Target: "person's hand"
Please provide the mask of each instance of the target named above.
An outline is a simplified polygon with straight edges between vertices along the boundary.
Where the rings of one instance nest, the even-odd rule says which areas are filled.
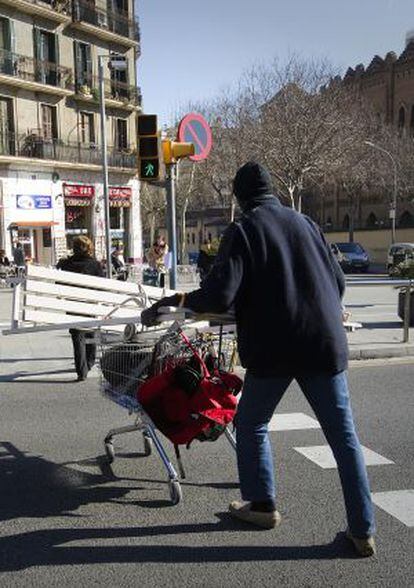
[[[148,327],[155,326],[158,321],[158,314],[159,308],[163,307],[174,306],[179,306],[181,299],[182,294],[175,294],[169,297],[165,297],[155,303],[150,307],[142,311],[141,316],[141,321],[142,325]]]

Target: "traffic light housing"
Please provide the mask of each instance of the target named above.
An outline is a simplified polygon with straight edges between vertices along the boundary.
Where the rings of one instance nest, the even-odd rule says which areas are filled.
[[[159,149],[159,137],[157,121],[157,115],[150,115],[142,114],[138,116],[138,166],[139,178],[142,180],[158,180],[160,172]]]
[[[170,164],[176,161],[181,158],[187,157],[195,154],[195,148],[193,143],[189,142],[177,142],[169,140],[163,140],[162,143],[163,158],[165,164]]]

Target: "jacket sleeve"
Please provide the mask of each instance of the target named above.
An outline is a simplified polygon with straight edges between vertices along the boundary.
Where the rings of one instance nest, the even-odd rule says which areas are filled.
[[[245,240],[237,223],[232,223],[226,230],[222,238],[216,259],[208,274],[199,289],[186,294],[184,306],[197,313],[224,313],[232,307],[241,284],[245,270],[247,248]]]

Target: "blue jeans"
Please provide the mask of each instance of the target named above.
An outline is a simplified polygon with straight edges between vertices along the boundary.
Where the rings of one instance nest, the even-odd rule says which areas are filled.
[[[368,478],[359,440],[355,430],[349,396],[346,372],[342,372],[335,375],[324,373],[300,375],[296,379],[313,410],[319,422],[337,463],[344,497],[349,529],[354,536],[362,538],[374,534],[375,525]],[[237,414],[236,436],[237,440],[237,456],[242,499],[248,501],[263,501],[275,498],[276,493],[271,446],[268,434],[268,424],[279,402],[293,378],[284,376],[258,378],[247,372]]]

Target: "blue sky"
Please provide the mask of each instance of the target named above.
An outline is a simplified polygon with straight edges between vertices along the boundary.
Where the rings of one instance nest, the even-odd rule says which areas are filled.
[[[180,108],[189,102],[214,97],[223,88],[237,81],[244,70],[261,61],[270,61],[277,56],[282,58],[292,52],[311,57],[327,57],[333,64],[345,68],[361,63],[367,64],[376,53],[383,56],[389,51],[401,52],[404,48],[406,31],[414,28],[414,0],[175,0],[137,0],[137,13],[141,22],[142,54],[138,63],[138,83],[142,87],[145,113],[158,113],[161,123],[169,123]]]

